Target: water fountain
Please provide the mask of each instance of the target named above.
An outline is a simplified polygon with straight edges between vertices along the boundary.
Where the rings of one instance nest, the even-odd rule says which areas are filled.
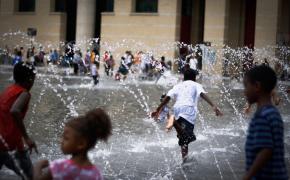
[[[99,143],[90,154],[91,159],[99,166],[106,179],[241,179],[244,172],[244,145],[248,120],[249,118],[243,112],[245,101],[243,94],[243,87],[241,83],[228,77],[223,77],[213,64],[205,62],[206,69],[199,80],[204,86],[212,98],[222,109],[224,113],[224,117],[218,118],[210,111],[210,107],[202,101],[199,105],[199,113],[195,129],[197,141],[189,145],[189,162],[182,163],[176,136],[174,131],[166,133],[164,124],[158,124],[148,117],[148,113],[158,106],[160,96],[180,80],[179,74],[166,74],[156,84],[152,81],[142,81],[132,75],[122,82],[118,82],[105,75],[101,76],[99,85],[93,87],[90,77],[65,75],[61,69],[53,65],[39,68],[37,76],[32,92],[32,99],[26,119],[26,125],[32,137],[36,140],[40,154],[33,154],[31,160],[35,161],[41,158],[52,160],[63,157],[59,147],[59,138],[63,130],[63,125],[69,118],[81,114],[90,109],[99,106],[107,110],[113,121],[113,135],[107,143]],[[290,124],[289,95],[285,93],[285,88],[289,86],[289,82],[278,82],[278,93],[283,99],[279,107],[285,123],[285,143],[286,161],[290,170]],[[114,53],[119,48],[126,48],[136,51],[141,47],[146,47],[142,43],[125,40],[115,44],[102,43],[103,49],[108,49]],[[12,83],[12,67],[0,65],[0,90],[2,91],[8,84]],[[224,53],[229,53],[231,57],[241,57],[246,49],[217,48],[221,46],[213,46],[217,56],[216,61],[220,61]],[[255,59],[262,61],[266,56],[272,63],[279,60],[269,52],[275,47],[267,47],[263,49],[255,49],[254,53]],[[157,47],[151,47],[151,54],[156,49],[161,48],[165,51],[171,48],[179,48],[187,45],[179,43],[161,44]],[[0,177],[11,178],[15,177],[8,169],[0,170]],[[53,47],[57,45],[48,45],[43,48]],[[82,43],[91,43],[88,39]],[[235,62],[230,58],[229,62],[235,64]],[[11,36],[19,36],[19,34],[12,34]],[[3,38],[8,38],[6,34]],[[135,42],[136,46],[132,46]]]

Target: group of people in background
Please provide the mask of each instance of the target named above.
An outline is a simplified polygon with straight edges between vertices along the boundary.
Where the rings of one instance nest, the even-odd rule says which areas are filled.
[[[24,47],[18,47],[14,48],[12,52],[10,50],[6,45],[6,48],[2,50],[0,62],[3,64],[10,64],[14,65],[19,62],[25,61],[29,62],[34,65],[40,65],[46,63],[45,54],[46,54],[42,47],[39,48],[38,52],[36,52],[36,50],[34,46],[31,47],[26,50]],[[56,54],[56,59],[58,58],[58,54]],[[56,49],[53,53],[57,53]]]
[[[182,49],[182,52],[181,52],[179,57],[178,58],[175,62],[178,68],[178,72],[183,74],[187,69],[191,69],[200,73],[202,69],[203,56],[203,52],[199,45],[197,45],[196,48],[191,48],[193,47],[186,49]]]
[[[255,57],[254,52],[254,50],[246,47],[240,49],[232,51],[228,49],[224,49],[224,52],[222,60],[223,66],[223,76],[229,77],[232,79],[236,79],[239,81],[243,78],[244,74],[250,69],[256,66],[263,64],[272,67],[276,73],[279,80],[285,81],[290,79],[289,54],[287,55],[281,56],[277,56],[273,58],[268,56],[264,57]]]
[[[130,73],[143,79],[157,80],[155,81],[157,82],[166,70],[171,70],[172,66],[171,60],[166,62],[165,56],[156,59],[151,52],[147,52],[139,51],[134,54],[129,50],[124,53],[121,58],[116,60],[110,50],[100,54],[99,50],[95,48],[88,48],[84,55],[79,49],[75,49],[73,45],[67,45],[65,49],[61,51],[54,49],[49,50],[49,52],[45,52],[41,46],[37,51],[34,46],[25,50],[23,47],[15,48],[12,54],[7,47],[4,52],[3,51],[1,58],[4,64],[10,64],[14,65],[19,62],[28,62],[36,66],[47,66],[45,65],[50,64],[73,69],[73,75],[89,75],[93,78],[94,84],[98,84],[100,76],[100,69],[104,69],[104,75],[111,77],[118,81],[121,80],[125,80]],[[65,71],[69,74],[70,74],[70,71]],[[99,67],[103,64],[103,68]],[[191,65],[192,68],[195,65]]]

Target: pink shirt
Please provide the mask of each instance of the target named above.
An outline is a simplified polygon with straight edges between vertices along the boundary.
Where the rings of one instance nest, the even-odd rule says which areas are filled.
[[[82,180],[103,180],[103,178],[99,170],[96,166],[92,165],[93,166],[80,166],[76,164],[71,160],[70,159],[66,160],[62,159],[58,159],[50,163],[50,164],[49,168],[51,173],[54,180],[77,180],[75,179]]]

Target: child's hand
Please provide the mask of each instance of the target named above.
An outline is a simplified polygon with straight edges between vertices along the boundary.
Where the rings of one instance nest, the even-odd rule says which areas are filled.
[[[155,119],[158,118],[159,112],[157,111],[155,111],[151,113],[151,117]]]
[[[213,109],[216,114],[216,116],[222,116],[223,114],[219,109],[218,107],[214,106]]]
[[[166,126],[166,132],[170,132],[172,130],[172,126],[170,127]]]
[[[24,139],[26,143],[29,148],[30,153],[31,155],[33,148],[37,154],[38,152],[37,147],[34,141],[28,137],[29,138],[26,138]]]
[[[43,170],[49,166],[49,161],[47,160],[41,160],[39,161],[34,164],[33,173],[33,179],[52,179],[52,177],[50,173],[50,171],[45,171],[47,172],[43,171]]]

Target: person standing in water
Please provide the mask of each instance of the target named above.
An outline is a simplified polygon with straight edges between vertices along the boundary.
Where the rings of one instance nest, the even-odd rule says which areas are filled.
[[[176,99],[173,109],[174,115],[174,121],[172,121],[172,126],[177,130],[177,136],[179,140],[178,143],[181,148],[181,153],[183,160],[186,160],[188,153],[188,144],[196,140],[196,137],[194,133],[194,125],[196,120],[197,112],[198,112],[197,105],[200,96],[211,106],[213,110],[216,114],[218,116],[222,115],[222,113],[217,106],[213,104],[209,97],[204,93],[206,93],[201,84],[196,82],[196,76],[197,72],[191,69],[187,69],[184,73],[184,81],[176,85],[169,91],[164,99],[154,112],[151,115],[152,117],[157,118],[164,106],[172,99]],[[171,129],[170,124],[166,129]]]
[[[23,179],[32,179],[32,163],[26,148],[25,145],[27,145],[31,153],[33,149],[37,152],[37,147],[35,143],[29,136],[23,121],[29,106],[31,95],[29,91],[33,86],[36,73],[34,68],[31,64],[22,62],[18,62],[14,67],[13,75],[15,83],[6,88],[0,95],[0,151],[0,169],[4,165],[8,168],[12,170],[17,174]],[[9,151],[15,151],[15,161],[10,155]]]
[[[249,124],[245,146],[246,164],[246,173],[243,179],[246,180],[256,179],[271,180],[287,180],[288,178],[285,161],[284,146],[284,124],[281,116],[277,108],[273,105],[272,98],[272,94],[277,82],[276,74],[273,69],[265,65],[261,65],[253,68],[246,72],[244,79],[244,92],[249,104],[256,104],[257,108],[255,113]]]

